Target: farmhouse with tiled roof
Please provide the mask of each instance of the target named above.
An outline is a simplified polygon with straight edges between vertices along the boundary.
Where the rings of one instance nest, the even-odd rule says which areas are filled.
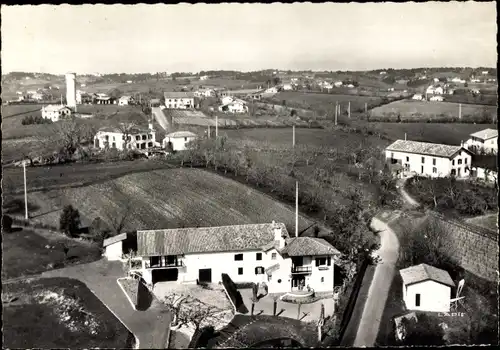
[[[402,166],[402,174],[411,173],[424,176],[439,177],[444,177],[452,175],[458,177],[466,177],[470,176],[470,170],[472,155],[473,154],[462,146],[456,146],[423,142],[404,140],[397,140],[386,148],[386,160],[391,167],[397,164]]]
[[[137,231],[137,254],[142,260],[142,268],[138,270],[146,282],[152,284],[161,281],[177,281],[183,283],[193,283],[197,282],[216,283],[221,282],[221,273],[226,273],[236,282],[266,282],[270,293],[312,290],[322,292],[332,292],[334,287],[334,263],[340,252],[323,239],[308,237],[290,237],[284,224],[275,222],[268,224],[255,224],[227,226]],[[110,251],[114,248],[110,244],[105,248]]]
[[[483,150],[487,153],[492,153],[496,154],[498,151],[498,130],[496,129],[489,128],[470,134],[470,138],[465,142],[464,146],[471,149],[475,152],[479,152]]]

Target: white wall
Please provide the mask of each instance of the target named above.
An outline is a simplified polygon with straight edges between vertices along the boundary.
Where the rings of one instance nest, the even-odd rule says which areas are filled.
[[[429,280],[423,282],[411,285],[407,287],[403,285],[403,297],[407,309],[411,310],[438,312],[450,312],[451,287]],[[415,306],[416,294],[420,294],[420,307]]]
[[[469,176],[471,172],[464,170],[467,166],[471,167],[471,156],[463,150],[452,159],[447,158],[401,152],[390,151],[386,150],[386,159],[388,160],[392,158],[400,160],[403,167],[405,167],[405,164],[409,164],[408,172],[415,172],[420,175],[435,177],[443,177],[451,175],[451,169],[456,169],[458,175],[458,169],[460,169],[460,177]],[[459,160],[461,160],[463,164],[458,164]],[[433,166],[433,160],[437,163]],[[424,159],[424,163],[422,163],[422,156]],[[436,172],[433,172],[434,168],[436,168]],[[422,170],[422,165],[423,167],[423,173]]]
[[[194,108],[194,98],[165,98],[165,104],[166,108],[184,109],[189,108]]]
[[[123,251],[122,250],[122,241],[108,245],[105,249],[105,254],[106,258],[110,261],[113,261],[120,260],[122,256]]]
[[[498,152],[498,138],[494,138],[484,141],[470,138],[465,142],[464,147],[468,147],[471,146],[476,147],[479,149],[483,149],[487,152],[499,153]]]
[[[484,168],[477,167],[473,169],[477,172],[476,173],[475,175],[477,179],[479,179],[483,180],[487,182],[494,182],[498,180],[498,173],[494,171],[489,171],[487,172],[485,168]]]
[[[94,147],[96,147],[96,139],[100,140],[99,141],[99,149],[106,149],[105,143],[109,141],[109,148],[112,148],[114,142],[115,144],[115,148],[119,150],[123,150],[126,143],[123,139],[123,133],[119,132],[104,132],[100,131],[95,135],[94,140]],[[131,139],[128,143],[127,147],[130,149],[148,149],[154,147],[156,140],[155,136],[155,132],[151,132],[147,133],[143,133],[130,135]],[[145,148],[140,147],[143,143]],[[106,136],[108,136],[108,141],[106,141]],[[140,140],[135,139],[139,136]],[[143,140],[143,136],[147,137]],[[151,135],[151,138],[148,136]],[[151,146],[149,145],[151,142]]]
[[[168,142],[171,142],[174,151],[182,151],[187,149],[187,144],[192,141],[196,139],[197,138],[193,136],[190,136],[186,137],[176,137],[172,138],[170,137],[166,137],[163,141],[163,148],[167,147]]]

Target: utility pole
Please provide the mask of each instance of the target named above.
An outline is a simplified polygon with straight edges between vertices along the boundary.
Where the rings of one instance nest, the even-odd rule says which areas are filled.
[[[25,209],[25,219],[28,220],[28,210],[27,193],[27,189],[26,172],[26,160],[23,160],[24,178],[24,191]]]
[[[462,113],[462,105],[460,102],[459,107],[459,119],[461,119]]]
[[[407,139],[407,133],[403,134],[405,135],[405,142]]]
[[[295,125],[293,125],[293,147],[295,147]]]
[[[298,237],[298,181],[296,181],[296,206],[295,228],[295,237]]]
[[[365,101],[365,114],[367,114],[367,104]]]
[[[210,139],[210,135],[211,137],[210,132],[210,125],[208,125],[208,134],[207,134],[209,139]]]
[[[218,117],[216,114],[216,132],[215,135],[217,139],[218,137]]]
[[[335,125],[337,125],[337,120],[338,106],[338,102],[336,102],[335,107]]]
[[[348,103],[348,118],[352,117],[351,116],[350,111],[350,100]]]

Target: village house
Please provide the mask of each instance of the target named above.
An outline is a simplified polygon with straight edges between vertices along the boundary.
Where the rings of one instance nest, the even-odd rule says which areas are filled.
[[[72,114],[72,110],[68,107],[63,105],[49,105],[42,107],[41,112],[42,114],[42,118],[51,120],[54,122],[56,122],[60,120],[70,116]]]
[[[93,100],[95,104],[116,104],[116,98],[109,96],[106,94],[102,93],[98,93],[93,95]]]
[[[219,106],[219,111],[227,113],[247,113],[248,111],[248,107],[245,101],[239,99],[235,99],[224,105]]]
[[[149,123],[148,128],[144,128],[136,126],[129,128],[107,127],[100,128],[94,138],[94,146],[101,149],[112,148],[120,150],[130,149],[145,150],[159,146],[156,142],[156,132],[153,127],[153,124]]]
[[[423,98],[422,94],[414,94],[412,98],[414,100],[419,100],[419,101],[423,100]]]
[[[333,85],[336,87],[341,87],[343,85],[342,81],[336,81]]]
[[[431,95],[441,95],[445,92],[444,91],[443,87],[439,86],[435,86],[431,85],[426,90],[426,94]]]
[[[194,108],[194,94],[190,92],[164,92],[165,106],[169,109],[187,109]]]
[[[347,87],[349,88],[353,88],[356,87],[352,84],[348,84]]]
[[[452,289],[455,285],[448,272],[426,264],[421,264],[400,270],[400,274],[402,278],[403,282],[402,286],[403,290],[403,300],[408,310],[434,312],[450,312]]]
[[[430,101],[439,102],[443,102],[444,100],[443,96],[438,95],[436,96],[429,97],[431,98],[429,99]]]
[[[266,93],[271,94],[275,94],[279,92],[278,89],[278,87],[271,87],[267,89],[263,92]]]
[[[197,97],[215,97],[216,95],[215,90],[208,88],[201,88],[203,89],[198,89],[198,90],[194,92],[194,96]]]
[[[489,128],[477,132],[472,134],[470,134],[470,138],[464,143],[464,146],[469,149],[476,153],[483,151],[487,153],[491,153],[498,154],[498,130]]]
[[[466,177],[470,176],[469,166],[471,165],[472,153],[462,146],[455,146],[423,142],[401,140],[397,140],[386,148],[386,159],[390,165],[399,164],[402,168],[402,173],[399,175],[406,175],[411,173],[423,176],[438,177],[454,176],[459,177]]]
[[[293,87],[291,83],[286,83],[285,85],[284,83],[282,87],[283,91],[288,91],[293,90]]]
[[[308,237],[298,237],[290,238],[284,224],[272,222],[265,224],[255,224],[213,227],[185,228],[157,230],[137,230],[137,256],[142,258],[142,266],[136,270],[149,285],[164,281],[176,281],[180,283],[221,283],[221,273],[227,273],[235,283],[249,282],[265,282],[268,286],[269,293],[301,292],[308,293],[312,291],[321,292],[334,292],[334,266],[336,259],[340,256],[340,252],[323,239]],[[113,247],[108,245],[106,249],[111,251]],[[115,254],[120,254],[119,249],[115,249]]]
[[[133,103],[133,99],[132,96],[121,96],[118,101],[118,105],[120,106],[124,106],[129,105]]]
[[[230,103],[235,100],[235,97],[227,95],[223,97],[222,96],[221,101],[222,105],[225,105]]]
[[[162,147],[165,149],[175,151],[181,151],[186,150],[189,143],[195,140],[198,136],[194,133],[189,131],[175,131],[177,132],[170,133],[166,135],[162,142]]]

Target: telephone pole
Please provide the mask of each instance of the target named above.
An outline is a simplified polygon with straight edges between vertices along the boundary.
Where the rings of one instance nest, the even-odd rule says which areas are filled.
[[[348,103],[348,118],[352,117],[351,116],[350,109],[350,100]]]
[[[367,104],[365,101],[365,114],[367,114]]]
[[[293,125],[293,147],[295,147],[295,125]]]
[[[26,160],[23,160],[24,178],[24,191],[25,209],[25,219],[28,220],[28,210],[27,193],[27,189],[26,172]]]
[[[460,102],[459,107],[459,119],[461,119],[462,113],[462,105]]]
[[[215,135],[217,139],[218,137],[218,117],[216,114],[216,125],[215,125],[216,127],[215,132],[216,130]]]

